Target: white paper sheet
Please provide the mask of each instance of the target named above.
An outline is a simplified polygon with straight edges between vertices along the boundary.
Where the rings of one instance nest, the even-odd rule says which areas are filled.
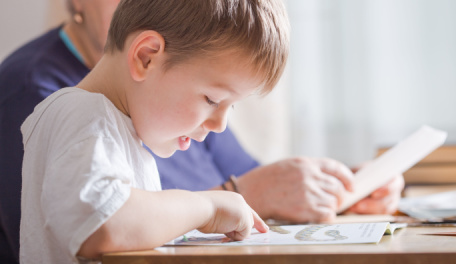
[[[450,191],[436,194],[417,197],[402,198],[399,204],[399,210],[402,212],[407,214],[412,217],[425,220],[430,220],[444,218],[451,218],[456,217],[456,191]]]
[[[446,132],[435,129],[428,126],[422,126],[420,129],[399,143],[379,157],[358,171],[355,175],[354,192],[346,192],[344,200],[338,211],[339,213],[344,211],[354,204],[385,184],[398,174],[403,173],[444,143],[447,136]]]
[[[378,243],[385,233],[393,232],[394,229],[403,227],[406,225],[396,226],[387,222],[381,222],[379,223],[362,223],[340,224],[299,225],[293,225],[271,226],[268,233],[260,233],[254,229],[250,237],[242,241],[232,241],[223,234],[205,234],[198,231],[194,230],[174,240],[173,245],[203,245],[226,246],[259,245],[307,245],[330,244],[346,244],[369,243]]]

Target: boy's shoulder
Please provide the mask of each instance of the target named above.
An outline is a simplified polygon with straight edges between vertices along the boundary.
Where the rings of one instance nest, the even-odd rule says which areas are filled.
[[[43,112],[47,110],[47,108],[53,107],[54,105],[62,106],[62,109],[67,108],[76,107],[84,109],[91,104],[95,106],[94,101],[98,101],[103,100],[104,96],[100,94],[92,93],[82,89],[75,87],[65,87],[53,93],[41,102],[36,106],[34,112]]]
[[[73,114],[77,116],[87,113],[93,112],[94,115],[106,112],[112,109],[110,102],[104,95],[87,91],[77,87],[65,87],[53,93],[37,105],[34,110],[33,114],[38,115],[42,115],[46,112],[46,115],[51,115],[55,117],[62,116],[63,119],[69,114]]]
[[[65,127],[74,127],[87,125],[91,120],[95,120],[98,116],[105,118],[112,110],[107,98],[100,94],[92,93],[76,87],[66,87],[55,92],[39,103],[35,108],[32,114],[27,117],[21,128],[25,140],[29,137],[38,123],[44,124],[51,126],[58,125],[60,128]]]

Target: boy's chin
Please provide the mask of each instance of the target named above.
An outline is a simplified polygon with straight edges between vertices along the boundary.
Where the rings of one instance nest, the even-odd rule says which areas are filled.
[[[176,151],[177,150],[170,150],[166,151],[152,151],[154,154],[161,158],[168,158],[172,156]]]
[[[176,151],[176,149],[166,149],[168,148],[162,149],[156,148],[152,148],[148,146],[143,142],[143,146],[148,152],[152,153],[157,156],[161,158],[168,158],[172,156]]]

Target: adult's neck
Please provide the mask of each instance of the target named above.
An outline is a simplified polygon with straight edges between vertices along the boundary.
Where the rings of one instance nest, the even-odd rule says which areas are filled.
[[[91,40],[89,35],[86,29],[87,25],[83,24],[77,24],[73,21],[68,22],[63,28],[63,29],[77,50],[81,55],[85,65],[91,70],[95,65],[101,58],[103,54],[103,48],[95,46],[96,40]]]

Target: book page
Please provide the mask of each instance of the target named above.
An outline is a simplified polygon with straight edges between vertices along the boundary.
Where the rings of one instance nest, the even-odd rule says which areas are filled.
[[[346,192],[343,202],[337,213],[342,212],[377,189],[383,186],[390,181],[393,177],[406,171],[437,148],[443,144],[447,136],[446,132],[435,129],[428,126],[424,126],[407,138],[403,140],[367,165],[359,170],[355,175],[354,192]]]
[[[390,228],[390,222],[381,222],[377,223],[362,223],[340,224],[295,225],[270,226],[269,232],[265,233],[259,233],[254,228],[250,237],[242,241],[233,241],[222,234],[205,234],[198,231],[194,230],[174,240],[173,245],[204,245],[231,246],[254,245],[291,245],[346,244],[369,243],[378,243],[386,232],[391,232],[395,230]]]

